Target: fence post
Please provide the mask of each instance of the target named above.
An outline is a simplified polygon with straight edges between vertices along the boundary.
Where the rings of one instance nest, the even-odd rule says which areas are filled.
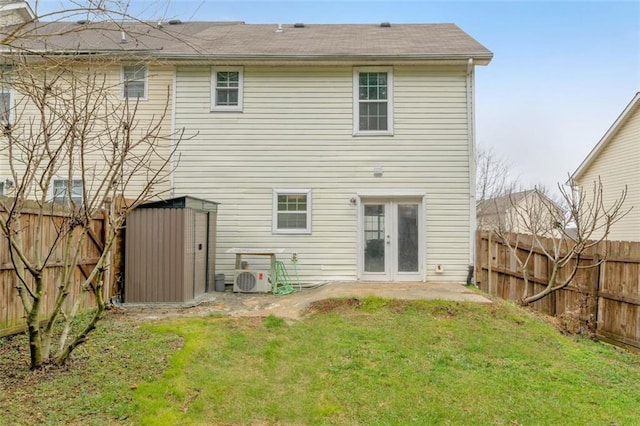
[[[487,277],[487,293],[492,294],[492,280],[492,250],[493,252],[492,239],[493,231],[489,231],[488,235],[488,239],[487,248],[488,246],[487,255],[487,272],[488,270]]]
[[[588,317],[592,319],[594,323],[592,327],[594,333],[597,333],[599,327],[598,323],[599,301],[600,301],[599,292],[601,284],[601,271],[602,265],[600,255],[596,253],[593,255],[591,279],[589,285],[589,292],[588,296],[591,300],[591,303],[587,303],[590,310]]]

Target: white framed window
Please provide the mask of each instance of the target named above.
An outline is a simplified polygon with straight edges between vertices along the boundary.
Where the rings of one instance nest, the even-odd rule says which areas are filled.
[[[11,88],[6,86],[0,86],[0,124],[5,125],[12,123],[13,119],[13,110],[12,106],[13,102],[13,92]]]
[[[273,233],[311,233],[311,209],[312,203],[311,190],[303,190],[298,189],[294,190],[274,190],[273,195]]]
[[[392,67],[360,67],[353,70],[353,101],[354,135],[393,135],[393,71]]]
[[[0,66],[0,124],[5,125],[12,123],[13,119],[13,100],[14,96],[12,87],[11,86],[11,67],[7,66]]]
[[[83,202],[84,189],[83,188],[83,183],[81,179],[72,179],[72,180],[60,178],[54,178],[51,187],[51,200],[56,203],[61,204],[70,204],[70,200],[76,205],[81,205]]]
[[[243,107],[243,67],[212,67],[211,86],[211,111],[242,111]]]
[[[147,98],[148,69],[146,65],[123,65],[121,72],[121,80],[123,85],[122,92],[122,99],[130,99],[137,100],[135,99],[146,100]]]

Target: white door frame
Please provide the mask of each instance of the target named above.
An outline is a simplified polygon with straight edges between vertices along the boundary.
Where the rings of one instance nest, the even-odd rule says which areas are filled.
[[[426,214],[426,194],[422,192],[400,191],[394,191],[392,192],[360,192],[356,195],[357,217],[357,279],[362,280],[401,281],[419,281],[426,282],[426,236],[425,232]],[[419,258],[418,272],[414,274],[399,273],[395,272],[397,265],[389,270],[387,266],[387,272],[383,274],[367,274],[364,270],[364,204],[377,203],[388,205],[386,206],[401,204],[404,202],[411,203],[415,203],[419,205],[419,250],[418,254]],[[397,220],[394,221],[393,227],[397,227]],[[387,232],[392,231],[387,228]],[[391,215],[395,216],[395,212]]]

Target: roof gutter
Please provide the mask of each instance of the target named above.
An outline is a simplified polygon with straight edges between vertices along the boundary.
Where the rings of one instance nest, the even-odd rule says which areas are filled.
[[[32,49],[25,47],[21,50],[26,54],[58,56],[95,55],[139,55],[152,56],[157,59],[176,61],[234,61],[271,62],[275,61],[298,62],[307,61],[311,62],[320,61],[408,61],[457,61],[467,62],[471,60],[474,65],[487,65],[493,57],[493,53],[479,54],[443,54],[423,55],[419,54],[411,55],[402,54],[398,55],[378,55],[374,54],[358,55],[337,55],[333,54],[301,55],[282,55],[248,54],[213,54],[191,53],[170,53],[160,48],[125,49],[117,50],[89,50],[85,49],[67,50]],[[21,48],[1,46],[0,53],[14,53],[19,52]]]
[[[269,55],[258,54],[242,55],[225,54],[219,55],[167,53],[162,54],[158,55],[161,59],[172,60],[182,60],[186,61],[197,60],[223,60],[246,61],[259,61],[263,62],[272,61],[352,61],[356,60],[397,61],[422,61],[429,60],[452,61],[465,61],[472,60],[475,65],[487,65],[492,60],[493,54],[481,55],[458,54],[438,55],[377,55],[373,54],[363,55]]]

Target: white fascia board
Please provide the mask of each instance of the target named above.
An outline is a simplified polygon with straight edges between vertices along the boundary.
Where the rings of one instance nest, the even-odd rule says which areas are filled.
[[[640,92],[638,92],[620,115],[596,145],[587,156],[585,159],[571,176],[567,184],[569,185],[583,174],[590,165],[618,131],[626,122],[630,117],[636,107],[640,106]]]

